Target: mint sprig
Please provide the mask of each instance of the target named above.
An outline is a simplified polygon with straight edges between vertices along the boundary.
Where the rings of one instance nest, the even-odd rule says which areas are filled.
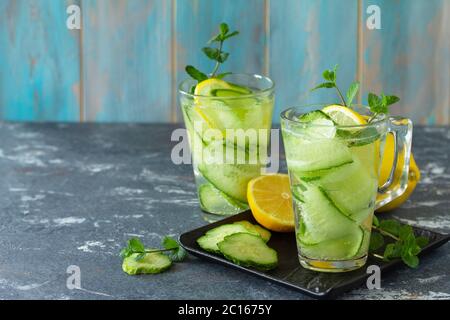
[[[358,91],[360,86],[359,82],[356,81],[352,83],[346,93],[346,100],[341,91],[337,85],[337,72],[339,65],[335,65],[333,69],[328,69],[323,72],[322,76],[326,82],[321,83],[312,89],[311,91],[322,88],[335,88],[341,101],[343,105],[348,107],[351,106],[354,99]]]
[[[421,251],[429,242],[428,238],[420,236],[416,237],[411,226],[402,224],[395,220],[382,220],[381,222],[374,216],[372,228],[372,233],[370,243],[370,252],[374,253],[384,245],[385,241],[385,237],[389,237],[395,241],[386,245],[383,255],[381,257],[386,261],[398,258],[401,258],[405,264],[412,268],[416,268],[419,264],[419,260],[418,255]]]
[[[377,115],[382,114],[388,114],[389,112],[389,106],[393,104],[394,104],[400,100],[401,99],[396,96],[392,95],[387,96],[383,94],[383,93],[379,96],[373,93],[369,93],[368,96],[368,102],[370,109],[373,114],[374,115],[370,118],[369,122],[373,120]]]
[[[165,236],[162,241],[161,244],[164,249],[146,250],[144,244],[137,238],[132,238],[128,240],[126,247],[121,250],[120,255],[123,259],[127,258],[133,254],[138,254],[135,258],[136,261],[140,261],[149,253],[163,252],[167,252],[170,259],[174,262],[180,262],[184,260],[187,254],[184,248],[174,239],[168,236]]]
[[[228,72],[219,74],[217,73],[221,64],[222,64],[227,60],[229,56],[228,52],[223,51],[224,42],[230,38],[235,36],[239,34],[239,31],[230,32],[229,27],[226,23],[221,23],[219,27],[219,33],[213,36],[208,42],[208,44],[217,43],[217,47],[203,47],[202,51],[206,56],[208,58],[216,62],[214,66],[213,70],[210,74],[210,78],[222,78],[230,73]],[[202,72],[193,66],[188,64],[185,69],[188,75],[199,82],[203,81],[209,78],[207,73]]]
[[[349,87],[344,98],[342,92],[339,88],[337,84],[337,73],[338,65],[335,65],[333,69],[328,69],[324,71],[322,75],[325,81],[310,90],[313,91],[322,88],[335,88],[341,101],[342,105],[351,108],[353,101],[357,94],[360,88],[360,84],[358,81],[354,81]],[[390,105],[394,104],[400,100],[397,96],[391,95],[384,95],[383,93],[379,96],[373,93],[368,93],[368,102],[370,110],[373,114],[368,122],[370,122],[380,114],[388,114]]]

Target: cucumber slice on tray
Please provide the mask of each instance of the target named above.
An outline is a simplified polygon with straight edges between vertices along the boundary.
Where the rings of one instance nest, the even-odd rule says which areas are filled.
[[[265,242],[268,242],[270,240],[271,236],[271,232],[264,228],[259,225],[253,224],[245,220],[240,221],[234,222],[234,224],[239,224],[243,226],[248,230],[257,232]]]
[[[253,267],[262,270],[269,270],[274,268],[278,265],[278,260],[276,251],[266,245],[266,243],[271,235],[269,231],[259,226],[246,221],[239,221],[232,224],[225,224],[210,230],[196,241],[202,249],[206,251],[218,254],[222,254],[227,259],[239,265],[247,267]]]
[[[278,262],[277,252],[273,249],[267,246],[266,244],[260,236],[256,236],[248,233],[238,233],[227,236],[224,240],[217,245],[224,256],[236,264],[246,267],[254,267],[263,270],[269,270],[274,268],[277,266]]]
[[[241,225],[235,224],[226,224],[210,230],[206,234],[199,238],[197,240],[198,245],[203,249],[209,252],[220,253],[219,247],[217,246],[219,242],[223,241],[226,236],[236,233],[251,233],[259,237],[259,234],[255,231],[250,231]]]

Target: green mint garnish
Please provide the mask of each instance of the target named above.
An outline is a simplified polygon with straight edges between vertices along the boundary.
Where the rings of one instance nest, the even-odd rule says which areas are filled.
[[[380,249],[385,244],[385,237],[389,237],[395,241],[394,243],[390,243],[386,245],[382,258],[387,261],[400,257],[405,264],[412,268],[416,268],[419,263],[418,255],[424,247],[428,244],[429,240],[424,237],[416,237],[411,226],[402,224],[395,220],[383,220],[380,222],[375,216],[374,218],[372,228],[372,233],[370,243],[370,251],[374,252]]]
[[[127,258],[133,254],[138,254],[135,258],[136,261],[142,260],[148,253],[163,252],[167,252],[170,259],[174,262],[179,262],[183,261],[187,254],[184,248],[180,246],[178,242],[174,239],[168,236],[163,238],[161,245],[165,248],[164,249],[146,250],[144,244],[137,238],[133,238],[129,239],[127,243],[127,247],[121,250],[120,255],[123,259]]]
[[[223,46],[225,41],[230,38],[239,34],[239,32],[237,31],[230,32],[229,27],[226,23],[221,23],[219,27],[220,32],[212,37],[208,42],[208,44],[217,43],[217,47],[203,47],[202,52],[210,59],[216,62],[213,70],[210,77],[213,78],[222,78],[228,74],[229,72],[218,74],[217,73],[221,64],[227,60],[229,56],[228,52],[223,51]],[[188,64],[185,69],[188,75],[199,82],[208,79],[207,74]]]
[[[353,101],[357,94],[360,88],[360,84],[356,81],[351,84],[346,93],[346,100],[341,91],[337,85],[337,74],[338,64],[332,69],[328,69],[324,71],[322,75],[325,81],[312,89],[311,91],[322,88],[335,88],[341,101],[342,105],[346,106],[351,108]],[[389,106],[399,101],[401,99],[392,95],[384,95],[383,93],[379,96],[373,93],[368,93],[368,101],[369,107],[373,115],[368,122],[371,122],[377,115],[382,114],[389,114]]]
[[[323,72],[322,76],[326,82],[321,83],[312,89],[311,91],[321,88],[335,88],[341,101],[344,106],[351,106],[353,100],[357,93],[359,89],[359,83],[357,82],[352,83],[346,94],[346,100],[344,97],[336,82],[337,78],[337,70],[339,66],[335,65],[333,69],[328,69]]]
[[[383,93],[379,96],[373,93],[369,93],[368,96],[368,102],[370,109],[373,114],[373,115],[369,121],[369,122],[375,118],[378,114],[388,114],[389,112],[389,106],[393,104],[394,104],[400,100],[401,99],[397,97],[392,95],[393,96],[387,96],[383,94]]]

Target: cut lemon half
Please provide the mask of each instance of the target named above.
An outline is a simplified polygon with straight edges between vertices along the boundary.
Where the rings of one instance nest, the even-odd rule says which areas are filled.
[[[202,81],[196,85],[194,92],[195,96],[204,96],[206,97],[213,96],[214,91],[221,89],[230,90],[231,86],[225,81],[219,79],[212,78]],[[195,104],[194,109],[197,113],[206,123],[209,128],[213,128],[217,126],[213,118],[213,117],[207,115],[201,105],[206,105],[211,102],[207,98],[199,97],[194,97]]]
[[[209,128],[213,128],[221,130],[222,134],[225,135],[225,129],[240,128],[243,126],[242,122],[248,117],[245,106],[251,106],[255,102],[250,98],[241,98],[251,93],[251,90],[245,87],[230,83],[219,79],[211,78],[198,83],[194,91],[194,109],[204,121]]]
[[[351,109],[347,107],[339,105],[330,105],[321,110],[330,117],[333,121],[339,125],[346,126],[359,125],[363,125],[367,123],[363,116]]]
[[[285,174],[274,174],[261,176],[253,179],[248,183],[247,196],[248,202],[254,217],[259,224],[270,230],[280,232],[289,232],[293,231],[295,226],[294,221],[294,215],[292,201],[292,195],[290,190],[289,177]]]

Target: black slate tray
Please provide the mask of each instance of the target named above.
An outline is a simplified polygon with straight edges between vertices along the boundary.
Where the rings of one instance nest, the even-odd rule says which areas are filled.
[[[238,214],[182,234],[179,239],[182,246],[190,253],[196,256],[214,261],[255,275],[297,290],[312,297],[321,299],[333,297],[337,295],[359,286],[364,283],[369,275],[364,267],[354,271],[342,273],[326,273],[310,271],[300,266],[298,259],[294,233],[273,233],[268,245],[278,251],[279,263],[278,267],[270,271],[261,271],[249,268],[239,266],[227,260],[221,256],[209,253],[202,250],[195,241],[209,230],[220,225],[242,220],[247,220],[253,223],[256,223],[250,211],[242,213]],[[421,235],[429,238],[430,242],[422,251],[420,255],[425,254],[433,249],[438,247],[450,240],[450,235],[445,235],[416,227],[412,227],[417,235]],[[369,257],[366,265],[378,265],[382,272],[404,265],[402,261],[398,260],[387,262],[377,259],[373,257]]]

